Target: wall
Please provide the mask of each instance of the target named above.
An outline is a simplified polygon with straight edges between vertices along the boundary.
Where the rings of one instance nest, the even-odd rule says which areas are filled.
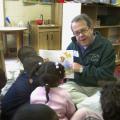
[[[34,5],[24,5],[22,0],[12,1],[13,0],[9,1],[5,1],[5,16],[8,16],[12,22],[13,25],[15,25],[19,23],[21,21],[25,23],[26,23],[31,20],[34,20],[40,16],[40,14],[43,14],[45,20],[46,19],[50,19],[51,17],[51,6],[49,5],[42,5],[38,4]]]
[[[77,15],[81,13],[81,3],[64,3],[63,6],[63,17],[62,32],[62,49],[65,50],[71,41],[71,36],[72,38],[73,34],[71,30],[71,22],[73,18]]]
[[[21,22],[25,24],[23,25],[27,25],[27,22],[33,20],[34,20],[39,17],[40,17],[40,14],[43,14],[44,19],[50,19],[51,17],[51,5],[42,5],[38,4],[34,5],[25,5],[23,4],[23,0],[15,0],[17,1],[8,0],[10,1],[6,0],[5,3],[5,16],[9,17],[10,20],[12,24],[12,26],[14,26],[19,25],[17,24]],[[16,46],[16,41],[14,36],[12,35],[7,35],[7,43],[9,48],[15,48]],[[26,44],[26,40],[24,40],[25,42]]]
[[[0,26],[4,26],[4,11],[3,13],[4,7],[3,0],[0,0]]]

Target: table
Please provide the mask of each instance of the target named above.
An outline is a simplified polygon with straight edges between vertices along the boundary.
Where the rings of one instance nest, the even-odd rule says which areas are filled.
[[[3,51],[3,45],[1,40],[0,43],[0,70],[1,68],[4,72],[5,70],[5,63]]]
[[[27,27],[0,27],[0,31],[2,42],[5,34],[5,36],[8,34],[15,34],[16,36],[16,41],[17,45],[15,46],[17,46],[17,50],[21,47],[23,46],[23,34],[24,30],[27,30]]]
[[[5,70],[5,62],[3,52],[3,51],[0,47],[0,67],[4,72]]]

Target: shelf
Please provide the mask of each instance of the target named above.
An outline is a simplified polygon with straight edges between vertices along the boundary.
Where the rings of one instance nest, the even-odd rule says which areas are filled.
[[[28,4],[38,4],[40,2],[38,1],[27,0],[23,0],[23,3]]]
[[[91,3],[82,3],[85,7],[85,5],[88,6],[94,6],[92,5],[96,6],[96,5],[100,7],[120,7],[119,4],[115,4],[105,3],[97,2],[93,2]]]
[[[60,27],[60,25],[50,24],[46,25],[44,24],[42,25],[37,25],[40,29],[40,27],[45,28],[43,27],[47,28],[51,28],[54,27],[52,28],[56,27]]]
[[[111,26],[96,26],[93,28],[97,29],[110,28],[119,28],[120,26],[120,25],[115,25]]]
[[[23,3],[26,4],[36,4],[49,5],[54,4],[54,2],[45,2],[38,0],[35,1],[31,0],[23,0]]]
[[[40,4],[47,5],[51,5],[56,3],[54,2],[40,2]]]

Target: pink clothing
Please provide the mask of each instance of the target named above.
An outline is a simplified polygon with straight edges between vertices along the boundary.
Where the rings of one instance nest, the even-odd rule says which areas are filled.
[[[72,116],[76,110],[75,106],[74,105],[68,92],[62,88],[58,87],[53,87],[55,88],[50,88],[49,97],[49,101],[46,105],[50,106],[53,110],[55,110],[58,116],[59,116],[59,120],[69,120]],[[31,104],[38,104],[40,103],[45,104],[46,100],[46,92],[44,87],[37,87],[31,94],[30,100]]]

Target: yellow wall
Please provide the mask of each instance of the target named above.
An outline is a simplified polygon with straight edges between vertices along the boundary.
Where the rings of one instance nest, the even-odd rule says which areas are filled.
[[[27,22],[33,20],[34,20],[39,17],[40,17],[40,14],[43,14],[44,20],[52,18],[51,17],[51,5],[42,5],[38,4],[34,5],[24,5],[22,1],[24,0],[9,1],[7,0],[5,2],[5,16],[8,16],[10,18],[12,25],[13,26],[17,26],[19,22],[20,24],[22,21],[23,25],[27,25]],[[13,48],[17,45],[15,44],[16,42],[15,37],[12,35],[7,35],[7,41],[8,39],[7,43],[9,48],[10,48],[14,47]]]
[[[51,17],[51,5],[42,5],[38,4],[34,5],[24,5],[22,0],[17,0],[19,1],[5,1],[5,16],[8,16],[12,22],[13,25],[15,25],[19,23],[21,21],[25,23],[26,23],[31,20],[34,20],[40,16],[40,14],[43,14],[45,20],[46,19],[50,19]]]

